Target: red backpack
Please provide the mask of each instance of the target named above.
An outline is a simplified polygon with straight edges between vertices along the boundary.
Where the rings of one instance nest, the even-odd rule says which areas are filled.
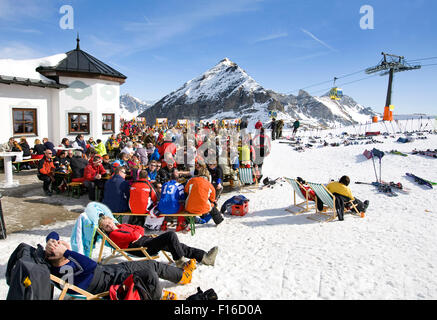
[[[109,295],[111,300],[152,300],[149,294],[146,290],[143,281],[137,276],[131,275],[120,285],[111,285],[109,291]]]

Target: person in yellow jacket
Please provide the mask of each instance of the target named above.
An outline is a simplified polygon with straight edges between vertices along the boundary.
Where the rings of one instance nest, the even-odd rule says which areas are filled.
[[[105,145],[102,141],[103,140],[97,139],[97,146],[95,147],[95,151],[101,156],[103,156],[107,154],[107,151]]]
[[[350,199],[351,200],[355,200],[351,190],[348,186],[350,182],[350,181],[349,177],[345,176],[344,176],[337,182],[332,182],[327,185],[327,189],[333,194],[338,194],[346,197]]]
[[[363,202],[355,197],[354,197],[350,188],[349,189],[350,179],[348,176],[342,176],[338,182],[333,181],[327,185],[327,189],[340,201],[344,204],[351,201],[356,205],[359,212],[366,212],[370,201],[367,200]],[[344,206],[340,206],[336,201],[337,212],[339,217],[339,220],[343,220],[343,216]],[[323,205],[322,201],[317,201],[318,206],[318,210],[322,211],[323,208],[321,208]]]

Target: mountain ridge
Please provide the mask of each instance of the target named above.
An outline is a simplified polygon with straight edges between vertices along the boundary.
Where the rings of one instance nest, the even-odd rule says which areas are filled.
[[[174,123],[179,119],[207,120],[233,118],[246,118],[250,124],[260,120],[265,123],[269,121],[268,112],[275,110],[278,115],[278,119],[283,119],[286,124],[291,124],[297,118],[305,125],[313,127],[333,127],[339,125],[346,125],[370,121],[371,117],[376,114],[371,108],[367,108],[357,103],[352,97],[344,96],[340,101],[333,101],[327,96],[314,97],[304,90],[300,90],[297,96],[278,93],[270,89],[265,89],[260,85],[242,68],[228,58],[224,58],[217,64],[199,76],[188,81],[178,89],[165,96],[138,115],[147,119],[147,123],[154,123],[155,118],[167,118]]]

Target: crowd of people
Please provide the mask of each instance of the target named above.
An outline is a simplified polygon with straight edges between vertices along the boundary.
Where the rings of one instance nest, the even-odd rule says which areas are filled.
[[[175,262],[175,267],[152,260],[132,261],[102,266],[86,256],[72,250],[70,244],[61,240],[57,232],[52,232],[46,237],[45,258],[52,274],[61,277],[67,267],[74,272],[74,284],[80,288],[94,294],[110,290],[111,286],[123,284],[132,275],[139,277],[147,289],[148,299],[177,299],[176,294],[162,289],[159,279],[164,279],[174,283],[183,285],[191,282],[193,272],[198,263],[213,267],[219,250],[216,245],[208,251],[183,244],[178,240],[177,231],[188,232],[189,228],[184,216],[176,215],[183,212],[197,215],[196,223],[204,224],[212,220],[217,225],[223,222],[223,212],[217,208],[217,201],[223,193],[225,181],[232,184],[240,167],[251,168],[255,177],[261,181],[263,160],[270,153],[270,141],[260,120],[255,125],[256,135],[247,132],[247,124],[243,121],[234,127],[221,126],[215,123],[194,126],[150,127],[141,122],[122,122],[121,133],[112,135],[104,142],[98,138],[95,142],[91,136],[87,141],[82,133],[72,142],[66,137],[57,148],[45,137],[42,143],[37,139],[32,149],[23,137],[18,143],[12,137],[8,143],[11,150],[23,151],[23,159],[38,159],[37,176],[43,183],[43,190],[47,196],[65,191],[69,182],[81,182],[90,202],[101,202],[113,213],[135,213],[124,223],[117,223],[110,217],[102,215],[97,224],[120,249],[131,249],[146,248],[147,254],[153,256],[162,250],[170,252]],[[343,203],[352,203],[365,213],[369,201],[362,202],[353,196],[349,188],[350,179],[346,175],[337,182],[331,182],[327,187]],[[167,216],[153,230],[164,231],[158,236],[152,236],[146,233],[148,228],[147,217],[176,214],[173,220]],[[281,137],[283,122],[273,119],[270,125],[273,140]],[[167,230],[169,221],[176,222],[176,232]],[[141,250],[130,253],[143,258],[145,253]],[[317,201],[319,211],[323,211],[323,202]],[[294,125],[294,135],[299,127],[298,120]]]
[[[212,219],[218,225],[223,219],[217,207],[217,201],[224,189],[224,182],[232,183],[236,181],[239,167],[251,167],[256,178],[261,179],[263,160],[270,152],[270,144],[262,125],[256,124],[256,135],[252,136],[247,130],[244,121],[235,126],[223,126],[216,123],[188,126],[147,126],[141,121],[122,122],[120,133],[111,135],[105,142],[100,139],[94,140],[91,136],[87,141],[82,133],[72,142],[66,137],[57,148],[47,139],[30,149],[30,157],[39,156],[37,177],[43,182],[43,190],[47,196],[66,191],[69,181],[82,183],[90,201],[102,202],[115,213],[127,213],[146,214],[154,210],[166,214],[173,214],[184,211],[202,215],[197,219],[197,223],[206,223]],[[187,230],[185,219],[180,218],[177,224],[177,231]],[[140,224],[145,222],[133,218],[131,222]],[[165,230],[167,220],[161,226]]]
[[[217,200],[222,195],[225,181],[234,181],[239,167],[251,167],[260,179],[263,160],[269,153],[270,147],[262,126],[257,125],[257,137],[247,134],[244,121],[237,127],[226,127],[208,123],[192,127],[149,127],[140,122],[123,122],[120,133],[111,135],[105,142],[99,139],[95,141],[91,137],[86,140],[83,134],[78,134],[74,141],[64,138],[58,146],[46,139],[42,143],[37,140],[31,149],[23,137],[18,144],[14,139],[9,140],[10,147],[23,152],[23,159],[37,159],[37,176],[43,183],[43,190],[47,196],[65,191],[69,182],[80,182],[90,202],[100,202],[114,213],[159,214],[171,215],[183,212],[197,215],[196,223],[207,223],[212,219],[218,226],[223,220],[223,215],[217,207]],[[75,285],[94,294],[110,289],[111,285],[124,283],[130,274],[140,277],[147,287],[150,299],[175,299],[175,294],[162,289],[159,278],[178,284],[189,284],[197,263],[213,266],[218,252],[218,246],[206,251],[180,243],[176,232],[185,232],[190,230],[183,216],[176,217],[176,231],[168,231],[168,222],[175,220],[167,217],[159,228],[163,233],[156,237],[147,234],[146,216],[131,216],[126,223],[117,224],[110,218],[104,216],[99,219],[99,226],[121,249],[147,247],[148,254],[154,255],[161,250],[169,251],[175,262],[175,267],[151,260],[128,262],[110,265],[100,265],[89,258],[72,250],[69,244],[61,240],[56,232],[50,233],[46,240],[45,254],[52,274],[61,276],[65,267],[81,271],[79,277],[73,277]],[[142,256],[142,250],[135,255]]]

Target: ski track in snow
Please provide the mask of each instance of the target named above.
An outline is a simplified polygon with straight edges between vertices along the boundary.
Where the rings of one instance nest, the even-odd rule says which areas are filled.
[[[345,220],[326,223],[320,223],[307,219],[309,214],[294,215],[284,210],[293,203],[292,188],[288,183],[250,193],[243,194],[250,199],[250,213],[243,217],[228,217],[217,227],[212,221],[206,225],[197,225],[195,237],[189,234],[179,234],[180,242],[207,250],[214,246],[220,246],[215,267],[199,265],[194,273],[192,283],[185,286],[178,286],[165,281],[164,286],[177,293],[182,299],[196,292],[198,285],[204,290],[214,288],[220,299],[236,299],[240,300],[275,299],[437,299],[437,249],[436,242],[437,204],[436,189],[424,189],[405,176],[406,171],[437,182],[437,159],[414,155],[404,157],[388,154],[382,159],[382,180],[400,182],[412,191],[408,194],[400,194],[395,198],[390,198],[368,185],[356,185],[355,181],[371,182],[375,180],[372,161],[362,156],[363,150],[375,148],[385,151],[395,149],[409,153],[413,148],[424,149],[437,148],[437,135],[428,135],[428,139],[399,145],[392,137],[379,144],[316,148],[298,154],[290,145],[273,142],[272,152],[265,162],[263,169],[264,176],[271,178],[283,176],[293,178],[299,176],[309,181],[326,183],[345,174],[349,175],[352,181],[350,187],[357,198],[371,201],[365,219],[345,214]],[[6,298],[8,288],[4,276],[9,256],[19,243],[25,242],[31,245],[42,243],[50,230],[57,230],[63,238],[69,240],[74,220],[8,235],[7,240],[0,240],[0,299]],[[222,194],[219,204],[240,192]],[[95,259],[98,254],[97,248],[93,253]]]

